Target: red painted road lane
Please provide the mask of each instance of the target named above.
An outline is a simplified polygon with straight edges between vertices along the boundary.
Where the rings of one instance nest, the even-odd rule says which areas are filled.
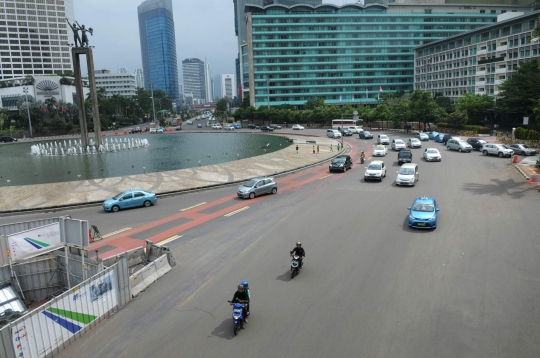
[[[128,250],[138,248],[144,245],[144,240],[131,238],[131,236],[162,225],[181,218],[186,219],[192,219],[188,222],[164,231],[147,239],[153,242],[157,243],[173,236],[181,234],[186,231],[214,219],[242,208],[248,205],[252,205],[265,198],[264,196],[249,200],[238,200],[236,195],[230,195],[211,202],[180,213],[159,219],[152,222],[126,231],[105,240],[94,243],[90,246],[90,251],[98,250],[99,254],[99,248],[107,245],[117,247],[98,256],[102,258],[106,258],[114,256]],[[318,180],[322,177],[328,175],[327,166],[323,165],[285,177],[279,181],[279,192],[293,192],[302,187]],[[210,214],[200,212],[230,201],[231,205],[227,207]],[[359,154],[358,143],[351,143],[352,150],[350,154],[354,161],[354,157]],[[368,145],[368,150],[364,149],[368,158],[373,151],[372,145]],[[338,180],[339,176],[335,176],[324,183],[328,185],[336,180]],[[307,178],[297,181],[295,180],[300,177],[304,177],[309,174]]]

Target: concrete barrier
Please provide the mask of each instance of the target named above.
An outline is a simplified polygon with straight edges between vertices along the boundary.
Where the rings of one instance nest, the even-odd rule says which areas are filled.
[[[172,270],[171,266],[169,264],[167,259],[167,255],[164,255],[160,257],[155,261],[156,267],[156,271],[158,275],[160,278],[164,276],[167,273]]]

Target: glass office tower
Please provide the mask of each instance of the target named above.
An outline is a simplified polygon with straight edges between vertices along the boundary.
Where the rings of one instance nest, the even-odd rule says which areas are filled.
[[[172,9],[172,0],[145,0],[138,8],[139,27],[145,89],[149,90],[152,83],[155,89],[160,89],[167,92],[173,102],[179,100],[178,85],[178,71],[174,23]]]
[[[488,5],[469,8],[458,5],[412,4],[367,5],[351,4],[341,6],[327,5],[315,7],[306,5],[291,7],[272,5],[266,7],[247,5],[247,25],[248,33],[247,60],[253,64],[249,68],[251,105],[257,106],[269,104],[273,106],[284,104],[303,105],[309,98],[324,98],[327,104],[376,104],[380,93],[388,92],[413,91],[414,75],[414,47],[493,23],[498,14],[508,11],[525,10],[530,8],[506,5]]]

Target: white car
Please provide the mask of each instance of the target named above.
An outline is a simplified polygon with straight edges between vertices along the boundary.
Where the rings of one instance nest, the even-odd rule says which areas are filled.
[[[348,126],[350,127],[346,127],[352,132],[350,133],[357,134],[359,133],[358,131],[358,127],[354,126]]]
[[[502,158],[506,156],[511,157],[514,153],[514,151],[501,144],[494,144],[486,143],[488,144],[484,144],[480,151],[482,152],[484,156],[492,155],[496,155]]]
[[[427,161],[438,161],[440,162],[442,157],[438,149],[434,148],[426,148],[423,154],[424,159]]]
[[[150,134],[155,133],[153,134],[157,133],[157,128],[153,127],[155,128],[150,128],[149,134],[150,132]]]
[[[365,173],[364,178],[365,181],[372,180],[378,180],[382,182],[382,178],[386,177],[386,168],[383,161],[376,160],[378,161],[372,161],[368,166],[366,169]]]
[[[391,145],[393,150],[398,150],[405,149],[406,147],[405,143],[403,140],[399,139],[395,139],[393,140]]]
[[[373,156],[385,156],[387,153],[388,152],[386,146],[380,145],[376,145],[373,152]]]
[[[234,130],[234,126],[232,125],[226,125],[222,128],[225,130]]]
[[[419,139],[415,138],[410,138],[407,143],[407,146],[410,148],[421,148],[422,146],[421,141]]]
[[[327,136],[330,138],[340,138],[342,137],[341,133],[337,130],[333,129],[328,129],[327,132]]]
[[[296,124],[297,125],[293,125],[292,128],[294,130],[304,130],[304,127],[300,125]]]
[[[383,134],[379,134],[377,138],[377,144],[384,144],[389,145],[390,143],[389,137],[388,136]]]
[[[219,124],[215,124],[211,126],[213,127],[211,128],[216,129],[222,129],[222,126]]]
[[[419,133],[421,132],[415,134],[415,137],[421,141],[429,141],[429,136],[427,134],[423,133]]]

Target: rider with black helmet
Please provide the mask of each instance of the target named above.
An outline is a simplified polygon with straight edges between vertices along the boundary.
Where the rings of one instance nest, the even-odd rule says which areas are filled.
[[[303,260],[305,257],[305,251],[303,247],[301,242],[297,242],[296,245],[296,247],[290,252],[290,256],[296,255],[300,257],[299,259],[300,271],[302,268],[303,264]]]
[[[245,304],[242,310],[243,310],[243,314],[245,323],[248,323],[247,316],[247,311],[246,307],[249,303],[249,296],[243,285],[238,285],[238,289],[235,293],[233,298],[231,302],[231,304],[236,302],[241,303],[245,303]]]

